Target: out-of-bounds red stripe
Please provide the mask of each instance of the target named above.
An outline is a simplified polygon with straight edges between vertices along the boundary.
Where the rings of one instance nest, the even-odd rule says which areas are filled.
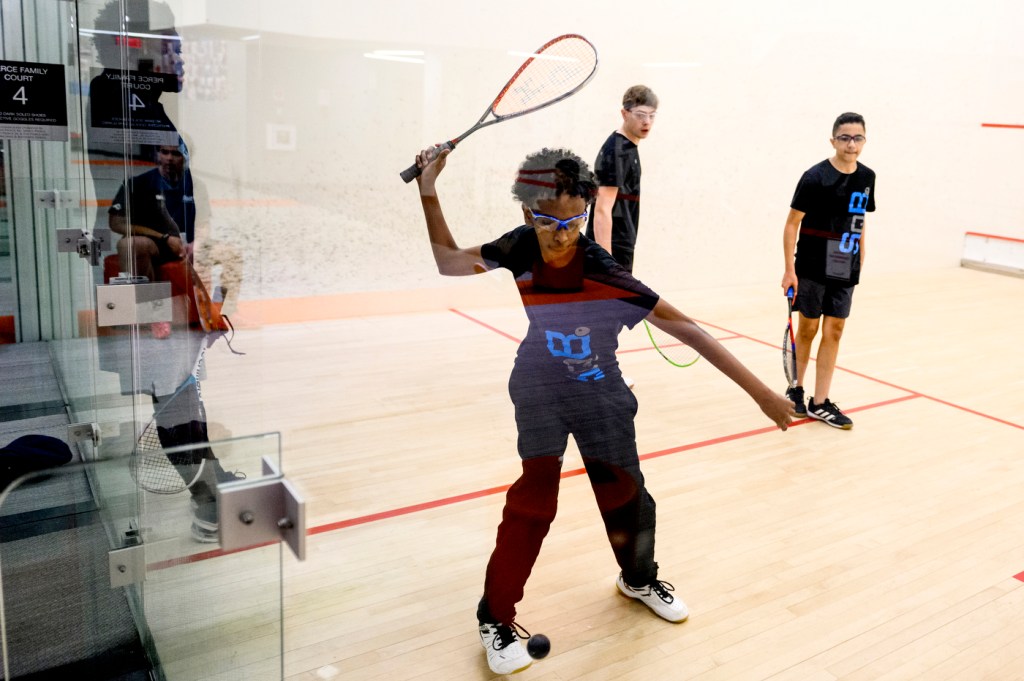
[[[1024,124],[1010,124],[988,123],[982,123],[981,126],[984,127],[994,128],[1015,129],[1024,129]]]
[[[1024,582],[1024,572],[1014,575],[1014,579],[1015,578],[1023,582]]]
[[[965,236],[972,236],[989,239],[1019,243],[1024,243],[1024,239],[982,233],[970,231],[965,232]]]

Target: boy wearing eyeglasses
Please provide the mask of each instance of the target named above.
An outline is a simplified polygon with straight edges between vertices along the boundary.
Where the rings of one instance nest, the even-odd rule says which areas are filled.
[[[648,86],[636,85],[627,89],[623,96],[621,113],[623,124],[606,139],[596,158],[594,171],[599,184],[592,214],[585,235],[603,247],[628,271],[632,272],[639,224],[641,167],[638,146],[641,140],[646,139],[655,121],[659,99]]]
[[[597,183],[584,161],[570,151],[546,149],[528,156],[520,166],[511,192],[522,210],[523,224],[490,242],[470,248],[458,247],[443,215],[435,184],[450,151],[423,150],[415,162],[423,171],[418,179],[422,206],[438,272],[451,276],[475,274],[499,267],[512,271],[529,321],[528,331],[519,346],[508,387],[514,407],[522,474],[508,491],[494,549],[485,572],[484,592],[477,609],[479,636],[492,672],[510,674],[530,666],[531,660],[520,641],[530,635],[516,624],[516,608],[556,512],[563,457],[571,434],[577,444],[620,572],[615,585],[620,594],[640,602],[669,622],[683,622],[689,612],[670,584],[660,579],[655,559],[655,505],[641,474],[635,432],[636,398],[621,379],[616,354],[619,331],[645,320],[690,346],[744,390],[779,428],[785,430],[794,415],[791,402],[765,385],[709,334],[629,273],[594,242],[581,234]]]
[[[629,272],[633,271],[634,253],[638,235],[640,211],[641,166],[638,148],[639,142],[647,137],[655,121],[659,98],[646,85],[633,85],[623,94],[621,111],[622,125],[606,139],[596,158],[594,170],[599,185],[586,233],[587,237],[595,241],[611,254],[613,258]],[[632,378],[624,376],[623,381],[632,389],[635,384]]]
[[[875,172],[857,160],[867,140],[864,117],[848,111],[835,120],[830,142],[836,154],[806,171],[798,183],[784,229],[784,248],[785,270],[781,283],[784,293],[792,286],[795,294],[794,308],[798,313],[796,336],[797,386],[786,389],[798,415],[806,415],[836,428],[849,430],[854,424],[829,397],[841,337],[851,309],[854,288],[858,283],[864,260],[864,215],[875,210]],[[805,405],[803,383],[810,356],[810,347],[820,328],[821,334],[816,360],[814,392]]]

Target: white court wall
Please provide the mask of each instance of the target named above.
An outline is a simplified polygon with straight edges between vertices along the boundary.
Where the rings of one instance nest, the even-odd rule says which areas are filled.
[[[506,52],[533,49],[560,32],[580,32],[597,45],[602,62],[595,80],[578,95],[543,112],[481,131],[458,148],[441,183],[442,199],[460,245],[479,244],[519,223],[508,191],[518,160],[540,146],[569,146],[589,161],[618,122],[621,92],[634,82],[650,84],[662,99],[657,124],[640,149],[644,170],[642,219],[636,273],[655,288],[761,283],[776,286],[782,272],[781,231],[801,171],[832,154],[828,141],[835,116],[850,109],[866,116],[868,141],[861,160],[877,172],[877,210],[867,221],[868,264],[864,280],[869,286],[870,274],[958,265],[966,230],[1024,238],[1023,129],[982,128],[984,122],[1024,124],[1024,4],[1003,0],[968,3],[900,2],[701,2],[653,0],[633,6],[622,2],[481,4],[452,0],[446,2],[299,0],[182,0],[174,4],[184,37],[214,34],[231,40],[229,71],[237,86],[229,100],[183,106],[180,124],[195,138],[215,193],[257,192],[299,200],[297,208],[236,216],[223,213],[221,233],[258,252],[245,285],[250,296],[281,296],[440,285],[427,245],[415,190],[397,178],[419,147],[457,135],[471,124],[522,59]],[[295,151],[266,149],[266,124],[295,126]],[[373,60],[362,55],[376,49],[423,50],[423,65]]]

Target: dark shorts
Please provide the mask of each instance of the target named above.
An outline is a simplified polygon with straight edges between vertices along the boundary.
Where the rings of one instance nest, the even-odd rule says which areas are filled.
[[[844,319],[848,317],[851,311],[854,286],[842,286],[831,284],[822,284],[813,280],[801,278],[798,284],[798,291],[794,305],[795,309],[803,316],[810,319],[817,319],[823,314],[830,317]]]
[[[513,374],[508,388],[514,405],[518,434],[518,451],[522,459],[564,455],[569,435],[573,437],[582,456],[631,470],[639,467],[634,421],[638,406],[636,398],[618,375],[610,375],[602,381],[584,383],[566,380],[553,385],[532,385]]]

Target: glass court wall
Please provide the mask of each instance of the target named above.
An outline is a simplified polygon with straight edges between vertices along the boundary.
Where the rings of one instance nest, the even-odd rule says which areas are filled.
[[[111,551],[155,543],[147,577],[124,588],[127,635],[168,678],[202,678],[213,665],[219,678],[278,678],[287,618],[281,618],[282,561],[277,547],[220,556],[186,492],[161,495],[141,487],[126,463],[154,414],[169,403],[163,443],[181,448],[181,468],[215,455],[214,471],[259,478],[261,457],[279,458],[279,431],[288,470],[322,507],[321,524],[381,509],[377,491],[345,489],[343,472],[420,429],[412,419],[401,433],[372,425],[375,413],[413,412],[438,383],[408,377],[419,344],[435,341],[414,322],[384,338],[377,317],[505,301],[514,291],[481,278],[449,281],[436,275],[414,189],[397,178],[419,149],[468,129],[528,52],[560,33],[581,32],[599,48],[598,75],[581,93],[549,109],[478,133],[455,152],[445,180],[446,211],[462,243],[479,244],[519,223],[507,188],[523,155],[545,146],[569,146],[588,159],[619,121],[619,101],[626,86],[643,81],[660,96],[658,127],[644,150],[644,255],[635,272],[656,290],[778,282],[778,242],[793,179],[828,153],[829,124],[839,112],[855,109],[867,117],[871,167],[885,168],[884,208],[873,221],[872,268],[877,273],[958,263],[963,230],[996,223],[1009,236],[1022,237],[1012,155],[981,123],[1015,120],[1021,109],[1021,50],[1006,26],[1020,25],[1020,10],[1004,2],[948,10],[875,2],[834,10],[809,1],[780,5],[745,3],[738,13],[700,3],[654,2],[645,21],[622,22],[621,3],[593,2],[585,10],[530,3],[474,11],[469,3],[362,2],[2,0],[3,64],[49,70],[48,96],[61,93],[66,131],[24,129],[24,119],[4,123],[0,233],[0,317],[3,447],[25,435],[47,434],[66,442],[76,460],[57,477],[74,479],[79,496],[8,510],[31,525],[2,547],[49,536],[40,523],[89,503],[98,533],[80,543],[105,548],[91,558],[98,570]],[[188,304],[193,274],[185,267],[161,269],[183,254],[236,333],[210,336]],[[350,345],[381,347],[394,354],[357,368],[338,360]],[[39,496],[38,473],[10,491],[2,506]],[[24,645],[8,620],[5,656],[14,670]],[[129,303],[109,300],[103,287],[145,285]],[[3,112],[19,111],[19,86],[27,81],[7,81]],[[107,323],[108,304],[135,311],[128,323]],[[397,386],[388,399],[361,397],[380,384]],[[0,548],[0,564],[33,566]],[[244,652],[227,660],[215,653],[227,646]],[[456,360],[436,373],[470,370]],[[32,591],[7,582],[4,593]]]

